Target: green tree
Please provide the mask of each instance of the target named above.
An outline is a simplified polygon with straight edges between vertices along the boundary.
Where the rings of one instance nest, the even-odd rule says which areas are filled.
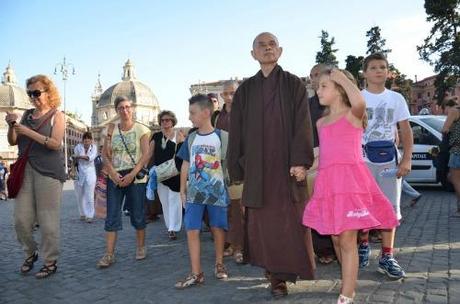
[[[352,55],[348,55],[345,61],[346,65],[345,70],[349,71],[354,77],[357,81],[359,85],[360,86],[361,86],[363,82],[363,78],[360,72],[362,69],[364,58],[365,57],[361,56],[357,57]]]
[[[370,30],[366,32],[366,37],[368,37],[367,48],[366,54],[381,53],[383,53],[385,56],[393,50],[389,49],[386,49],[386,39],[381,38],[381,30],[379,26],[375,26],[370,29]]]
[[[333,45],[335,44],[335,39],[333,36],[329,41],[329,35],[327,31],[322,30],[321,32],[321,36],[318,38],[321,38],[320,42],[321,44],[321,51],[317,52],[316,57],[316,63],[321,63],[334,66],[337,66],[338,64],[335,54],[338,50],[339,49],[333,49]]]
[[[408,103],[410,102],[411,98],[412,84],[413,84],[412,80],[408,79],[406,75],[401,73],[394,65],[390,63],[388,68],[389,72],[389,76],[386,82],[385,86],[389,89],[395,90],[403,95]]]
[[[454,86],[460,80],[460,35],[459,31],[460,27],[460,0],[425,0],[424,6],[427,16],[426,21],[433,23],[430,33],[425,39],[423,44],[417,47],[421,59],[433,65],[435,70],[438,74],[435,81],[436,91],[436,98],[439,105],[444,99],[446,92]]]

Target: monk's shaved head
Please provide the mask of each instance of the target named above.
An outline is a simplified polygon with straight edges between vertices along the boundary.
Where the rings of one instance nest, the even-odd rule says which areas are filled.
[[[270,36],[275,40],[277,45],[279,46],[279,43],[277,37],[273,34],[269,32],[263,32],[259,34],[255,37],[255,38],[253,42],[253,51],[255,48],[259,38],[262,36],[266,35]]]

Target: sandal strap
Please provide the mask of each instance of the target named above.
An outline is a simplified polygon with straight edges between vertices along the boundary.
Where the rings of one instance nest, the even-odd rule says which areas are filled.
[[[44,273],[48,274],[55,273],[57,270],[57,264],[56,266],[57,261],[54,261],[52,264],[48,265],[44,264],[38,273]]]
[[[38,253],[35,251],[32,255],[25,259],[24,264],[25,265],[30,265],[34,263],[38,258]]]

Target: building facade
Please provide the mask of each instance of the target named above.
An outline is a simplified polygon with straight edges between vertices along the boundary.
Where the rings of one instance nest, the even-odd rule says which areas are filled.
[[[415,114],[419,113],[423,109],[429,109],[432,114],[442,114],[441,107],[437,105],[435,81],[436,79],[436,75],[434,75],[424,79],[420,81],[415,82],[412,86],[412,96],[410,106],[411,113]],[[457,96],[460,100],[460,83],[456,83],[458,84],[453,88],[447,92],[447,96]]]
[[[8,126],[5,120],[6,112],[12,112],[17,113],[21,117],[24,111],[32,107],[29,97],[27,95],[26,90],[19,86],[17,82],[16,76],[11,64],[8,64],[4,73],[0,87],[0,157],[8,163],[12,163],[16,160],[18,151],[16,146],[9,146],[7,138]]]
[[[95,141],[100,147],[103,142],[103,133],[109,123],[115,123],[119,121],[119,118],[114,107],[114,102],[117,97],[122,96],[126,96],[133,101],[133,116],[136,121],[145,125],[152,129],[154,125],[158,125],[157,117],[160,110],[158,101],[152,90],[148,86],[137,79],[135,73],[134,64],[128,59],[123,68],[123,74],[122,81],[113,85],[104,91],[99,78],[97,82],[93,93],[91,97],[92,101],[92,105],[91,130]]]

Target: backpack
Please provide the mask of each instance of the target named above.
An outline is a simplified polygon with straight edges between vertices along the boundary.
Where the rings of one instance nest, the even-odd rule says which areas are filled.
[[[219,138],[221,142],[221,162],[224,178],[225,183],[228,187],[230,181],[229,176],[227,169],[227,154],[228,140],[229,136],[228,132],[219,129],[215,129],[215,131]],[[196,129],[188,135],[188,150],[191,151],[192,145],[197,133]]]

